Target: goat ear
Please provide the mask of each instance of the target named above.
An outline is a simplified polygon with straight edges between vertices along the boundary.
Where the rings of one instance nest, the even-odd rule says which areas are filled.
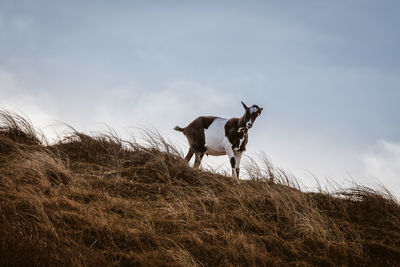
[[[247,105],[243,103],[243,101],[241,101],[242,104],[245,109],[247,110],[249,108],[246,106]]]
[[[262,107],[260,110],[260,114],[263,109]]]

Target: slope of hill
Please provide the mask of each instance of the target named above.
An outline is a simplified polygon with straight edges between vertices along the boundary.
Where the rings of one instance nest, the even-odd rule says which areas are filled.
[[[17,115],[2,111],[0,118],[0,266],[77,266],[131,265],[158,266],[281,266],[285,265],[308,266],[400,266],[400,207],[397,201],[385,191],[379,192],[363,187],[357,187],[334,193],[304,193],[285,182],[284,173],[277,174],[271,171],[253,170],[253,179],[237,182],[228,177],[190,168],[177,152],[160,137],[149,135],[150,143],[145,146],[132,142],[124,142],[113,134],[89,136],[76,131],[56,144],[47,145],[27,121]]]

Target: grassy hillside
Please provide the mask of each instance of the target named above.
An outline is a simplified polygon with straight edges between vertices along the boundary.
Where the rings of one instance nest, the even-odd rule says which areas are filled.
[[[190,168],[175,149],[157,136],[149,137],[150,142],[145,146],[121,140],[114,135],[89,136],[76,131],[56,144],[48,146],[24,118],[3,111],[0,115],[0,266],[14,265],[73,266],[137,265],[142,266],[284,266],[288,265],[305,266],[400,266],[400,205],[386,192],[377,192],[367,188],[358,187],[335,193],[305,193],[290,186],[282,172],[278,174],[270,170],[260,170],[255,167],[249,171],[254,179],[237,182],[228,177]]]

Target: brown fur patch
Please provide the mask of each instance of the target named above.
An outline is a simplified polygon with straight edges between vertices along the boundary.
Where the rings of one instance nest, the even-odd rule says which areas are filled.
[[[183,133],[187,138],[190,146],[197,152],[204,153],[206,152],[205,141],[204,129],[208,129],[208,128],[211,124],[217,117],[213,116],[200,116],[191,122],[188,126],[184,128]]]

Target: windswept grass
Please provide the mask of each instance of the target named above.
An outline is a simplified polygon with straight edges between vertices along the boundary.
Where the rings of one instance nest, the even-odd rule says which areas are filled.
[[[341,189],[333,193],[305,193],[300,191],[293,180],[280,170],[276,170],[266,161],[266,168],[260,168],[255,161],[248,160],[246,170],[251,179],[237,182],[226,176],[190,168],[175,148],[154,132],[147,132],[147,143],[143,145],[133,141],[124,141],[110,130],[107,134],[87,135],[71,128],[71,133],[56,144],[48,145],[26,119],[3,110],[0,114],[0,266],[102,266],[106,265],[171,266],[352,266],[400,266],[400,206],[390,193],[359,186],[347,190]]]

